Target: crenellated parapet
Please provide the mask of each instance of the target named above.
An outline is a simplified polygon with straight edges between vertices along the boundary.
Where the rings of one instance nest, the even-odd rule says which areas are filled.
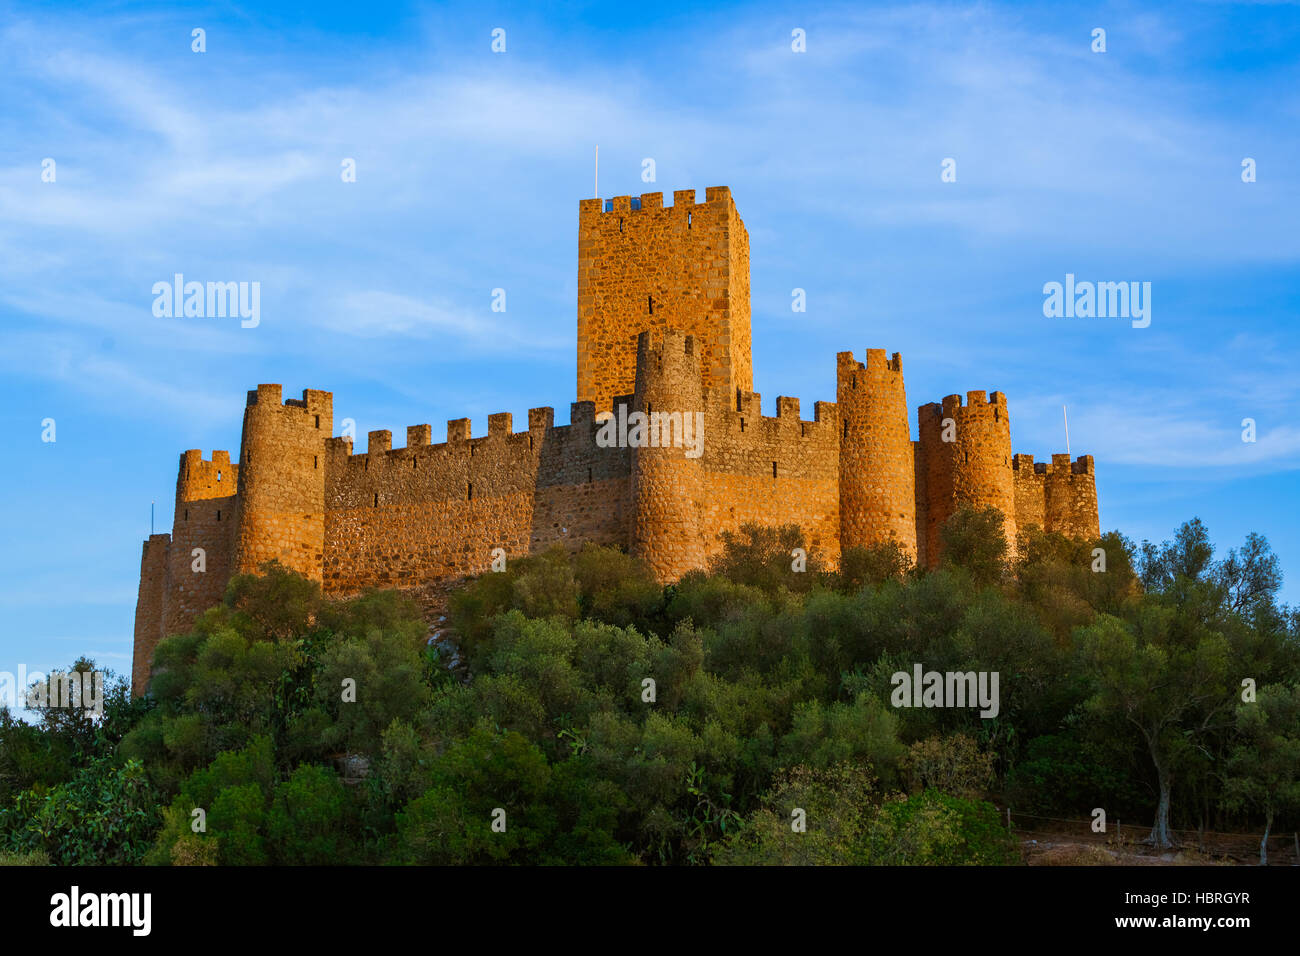
[[[182,453],[178,470],[176,497],[177,502],[235,496],[238,484],[238,465],[231,462],[229,452],[224,450],[213,450],[211,460],[204,460],[201,450],[191,449]]]

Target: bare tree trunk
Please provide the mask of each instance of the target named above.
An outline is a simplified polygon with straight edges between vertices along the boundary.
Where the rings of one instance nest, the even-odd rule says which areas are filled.
[[[1155,821],[1147,842],[1159,848],[1169,848],[1173,846],[1169,828],[1169,817],[1172,781],[1169,776],[1161,768],[1157,767],[1160,794]]]

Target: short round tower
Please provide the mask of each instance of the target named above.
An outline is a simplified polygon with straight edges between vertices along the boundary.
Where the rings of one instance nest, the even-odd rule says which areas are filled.
[[[962,506],[997,508],[1004,515],[1004,527],[1010,549],[1014,551],[1017,530],[1015,488],[1006,397],[1000,392],[969,391],[965,406],[960,395],[949,395],[940,403],[930,403],[919,409],[920,440],[926,491],[925,549],[927,564],[932,567],[939,563],[942,548],[941,531],[945,522]]]

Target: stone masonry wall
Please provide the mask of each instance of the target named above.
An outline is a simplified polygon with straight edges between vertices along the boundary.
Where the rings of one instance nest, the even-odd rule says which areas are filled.
[[[723,396],[714,391],[708,395],[704,452],[704,497],[702,513],[706,559],[721,551],[720,532],[737,530],[745,523],[778,526],[794,523],[801,528],[811,558],[814,554],[824,566],[838,567],[840,549],[839,420],[835,403],[816,401],[813,421],[801,420],[799,398],[777,397],[777,416],[762,416],[760,393],[743,392],[738,403],[729,405]]]
[[[140,576],[134,622],[134,640],[131,682],[133,696],[143,693],[147,684],[154,650],[164,635],[163,622],[168,594],[167,570],[170,534],[153,534],[143,543]]]
[[[1032,455],[1017,454],[1013,461],[1017,527],[1024,528],[1035,525],[1044,530],[1082,539],[1094,539],[1101,535],[1095,481],[1095,464],[1092,456],[1086,455],[1072,461],[1068,454],[1053,454],[1051,463],[1035,463]]]
[[[513,434],[511,414],[491,415],[487,437],[471,438],[468,419],[447,422],[447,442],[429,445],[430,425],[409,426],[406,448],[392,449],[389,431],[371,432],[366,453],[352,455],[350,440],[330,439],[327,460],[324,584],[327,593],[348,594],[370,587],[425,588],[434,582],[487,572],[495,548],[505,549],[507,559],[541,551],[557,543],[576,550],[584,541],[625,546],[627,535],[627,450],[597,448],[594,439],[595,425],[590,403],[574,404],[571,425],[555,427],[550,407],[530,410],[530,430]]]

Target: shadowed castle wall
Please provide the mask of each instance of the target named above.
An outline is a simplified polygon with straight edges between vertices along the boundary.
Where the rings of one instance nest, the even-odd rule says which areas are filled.
[[[164,635],[186,631],[202,611],[220,602],[229,580],[236,513],[238,466],[230,462],[228,451],[214,450],[211,461],[204,461],[200,450],[188,450],[180,456],[175,498],[173,534],[153,534],[144,544],[135,621],[135,645],[133,653],[132,685],[137,688],[146,679],[154,648]]]

